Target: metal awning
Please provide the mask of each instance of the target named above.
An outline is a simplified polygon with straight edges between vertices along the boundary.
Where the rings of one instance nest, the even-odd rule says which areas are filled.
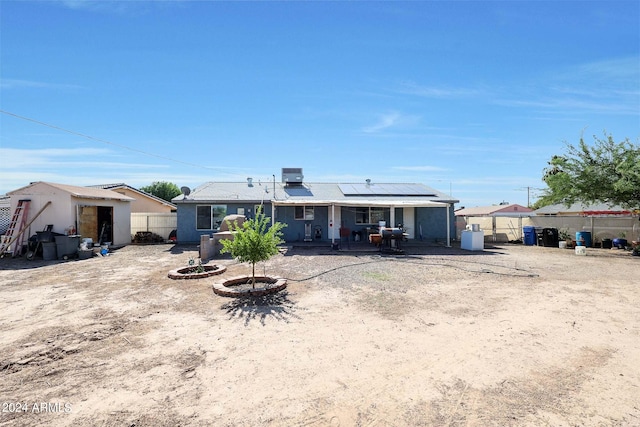
[[[401,200],[315,200],[310,200],[312,199],[302,200],[270,200],[271,203],[276,206],[299,206],[303,205],[326,206],[367,206],[390,207],[441,207],[443,208],[448,206],[452,203],[429,201]]]
[[[272,200],[271,201],[273,213],[276,206],[302,206],[306,205],[321,206],[330,206],[332,210],[331,218],[335,218],[333,211],[336,207],[348,206],[351,207],[387,207],[391,208],[400,207],[438,207],[447,209],[447,247],[451,247],[450,240],[450,216],[449,211],[454,203],[440,202],[425,200],[420,201],[414,200],[323,200],[312,200],[308,199],[304,200]],[[272,221],[275,221],[275,214],[272,214]],[[332,243],[334,243],[334,238],[332,235]]]

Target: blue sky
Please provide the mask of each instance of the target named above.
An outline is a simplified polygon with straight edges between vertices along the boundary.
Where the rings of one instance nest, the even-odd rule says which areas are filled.
[[[0,194],[39,180],[79,185],[123,182],[138,187],[162,180],[193,188],[207,181],[271,180],[284,167],[302,167],[307,182],[421,182],[449,194],[468,207],[510,202],[526,205],[528,194],[534,202],[548,158],[564,152],[564,142],[577,143],[582,134],[589,143],[606,132],[618,140],[640,141],[640,1],[582,1],[242,2],[170,1],[164,2],[0,1],[0,179]]]

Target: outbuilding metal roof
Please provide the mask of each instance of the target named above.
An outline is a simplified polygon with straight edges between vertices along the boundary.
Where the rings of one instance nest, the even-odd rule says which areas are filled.
[[[533,216],[533,210],[529,208],[516,204],[510,204],[506,205],[498,205],[479,207],[464,208],[456,211],[455,216],[515,216],[513,217],[522,216]]]
[[[75,197],[82,198],[111,200],[130,201],[136,200],[132,198],[113,191],[99,188],[83,187],[48,182],[40,181],[32,183],[29,185],[9,192],[8,195],[29,194],[28,189],[39,185],[49,186],[68,193]]]
[[[177,207],[173,204],[152,194],[143,191],[131,186],[124,183],[119,183],[115,184],[110,184],[92,185],[88,187],[95,188],[100,188],[114,191],[118,189],[127,189],[135,193],[137,193],[143,196],[151,199],[157,201],[157,202],[175,209]]]

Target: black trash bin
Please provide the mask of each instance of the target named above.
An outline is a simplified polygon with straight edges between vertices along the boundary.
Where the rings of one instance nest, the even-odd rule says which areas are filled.
[[[558,247],[558,240],[559,242],[558,234],[558,230],[555,228],[543,228],[541,234],[542,246],[547,247]]]

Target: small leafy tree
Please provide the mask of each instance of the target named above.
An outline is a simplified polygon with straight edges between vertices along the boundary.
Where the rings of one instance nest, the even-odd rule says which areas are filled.
[[[237,222],[229,223],[229,229],[234,232],[234,236],[232,240],[221,240],[222,246],[220,253],[229,253],[240,262],[250,262],[252,265],[252,285],[255,289],[255,263],[262,261],[266,261],[274,255],[278,253],[277,245],[284,243],[281,231],[287,224],[276,222],[269,227],[269,219],[263,214],[261,209],[257,209],[255,218],[244,221],[240,227]]]
[[[569,205],[577,201],[588,203],[598,202],[613,205],[617,204],[629,208],[640,208],[640,146],[632,143],[627,139],[618,143],[614,141],[612,135],[605,135],[607,139],[600,139],[594,136],[595,141],[594,145],[589,145],[581,138],[577,147],[568,143],[566,155],[556,155],[548,162],[549,166],[545,169],[543,179],[548,187],[540,201],[542,205],[557,203],[563,203]]]
[[[181,194],[181,190],[173,183],[162,181],[154,182],[148,186],[141,187],[140,190],[153,195],[159,198],[169,202],[175,197]]]

